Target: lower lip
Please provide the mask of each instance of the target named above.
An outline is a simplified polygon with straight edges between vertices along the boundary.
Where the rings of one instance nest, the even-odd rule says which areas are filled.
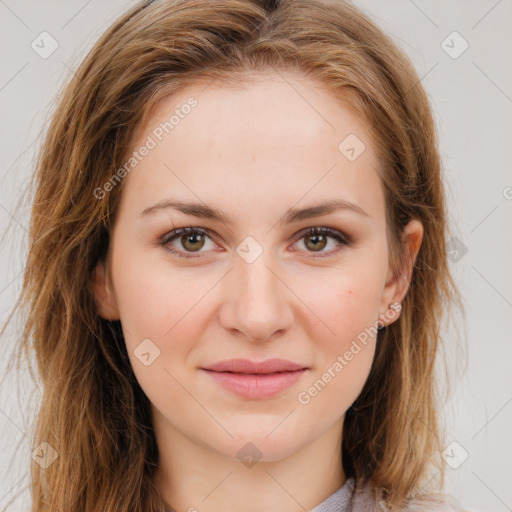
[[[267,398],[278,394],[291,386],[299,380],[306,371],[306,369],[270,374],[249,374],[222,372],[218,372],[209,370],[205,370],[216,382],[229,391],[246,398],[255,399]]]

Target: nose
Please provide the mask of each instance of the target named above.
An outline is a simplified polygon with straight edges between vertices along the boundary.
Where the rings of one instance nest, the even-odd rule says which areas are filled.
[[[226,277],[223,290],[225,299],[220,309],[220,321],[222,326],[232,334],[252,342],[262,342],[273,338],[279,334],[283,335],[292,325],[294,320],[292,299],[293,294],[280,274],[278,267],[264,251],[255,261],[248,263],[243,258],[236,256],[233,269]]]

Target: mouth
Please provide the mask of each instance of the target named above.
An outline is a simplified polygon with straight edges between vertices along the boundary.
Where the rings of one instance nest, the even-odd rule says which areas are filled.
[[[258,362],[247,359],[234,359],[222,361],[216,363],[208,366],[202,369],[213,371],[222,372],[242,373],[245,374],[269,374],[285,372],[289,372],[297,370],[307,369],[306,366],[286,359],[273,358]]]
[[[224,371],[219,371],[208,369],[201,369],[207,374],[222,388],[227,391],[236,395],[249,399],[263,399],[272,397],[280,394],[298,382],[308,370],[306,367],[294,370],[290,370],[269,372],[264,373]]]

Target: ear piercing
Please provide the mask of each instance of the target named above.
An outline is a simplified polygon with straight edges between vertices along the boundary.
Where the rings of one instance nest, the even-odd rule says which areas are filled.
[[[393,316],[397,313],[401,311],[402,307],[401,303],[399,302],[397,302],[389,304],[388,308],[388,312],[390,309],[394,311]],[[377,322],[377,329],[378,331],[382,330],[385,326]]]

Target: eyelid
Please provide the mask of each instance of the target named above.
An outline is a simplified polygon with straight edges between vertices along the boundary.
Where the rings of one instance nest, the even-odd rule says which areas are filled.
[[[316,234],[334,239],[338,242],[338,247],[329,251],[325,252],[303,251],[299,251],[307,254],[304,258],[317,259],[328,258],[334,256],[340,252],[343,248],[352,244],[352,238],[337,229],[326,226],[314,226],[302,230],[294,236],[294,244],[301,240],[304,236],[309,235],[311,236]],[[292,250],[296,252],[296,249]]]
[[[181,235],[186,234],[190,232],[204,234],[213,239],[212,234],[213,232],[206,228],[199,227],[193,226],[184,226],[186,227],[178,228],[174,229],[168,232],[161,237],[161,243],[167,243],[174,239],[175,239]]]
[[[328,236],[332,238],[339,239],[339,241],[345,244],[345,245],[349,245],[352,241],[348,235],[341,231],[337,229],[326,226],[316,226],[312,227],[306,228],[297,233],[294,237],[295,240],[298,240],[307,234],[313,234],[317,233],[320,235]]]
[[[160,243],[167,251],[181,259],[189,259],[201,257],[202,250],[196,253],[192,252],[180,251],[173,248],[172,249],[167,245],[171,242],[188,233],[199,233],[204,235],[211,239],[215,244],[215,236],[212,236],[212,231],[206,228],[191,226],[187,226],[182,228],[177,228],[167,233],[160,238]]]

